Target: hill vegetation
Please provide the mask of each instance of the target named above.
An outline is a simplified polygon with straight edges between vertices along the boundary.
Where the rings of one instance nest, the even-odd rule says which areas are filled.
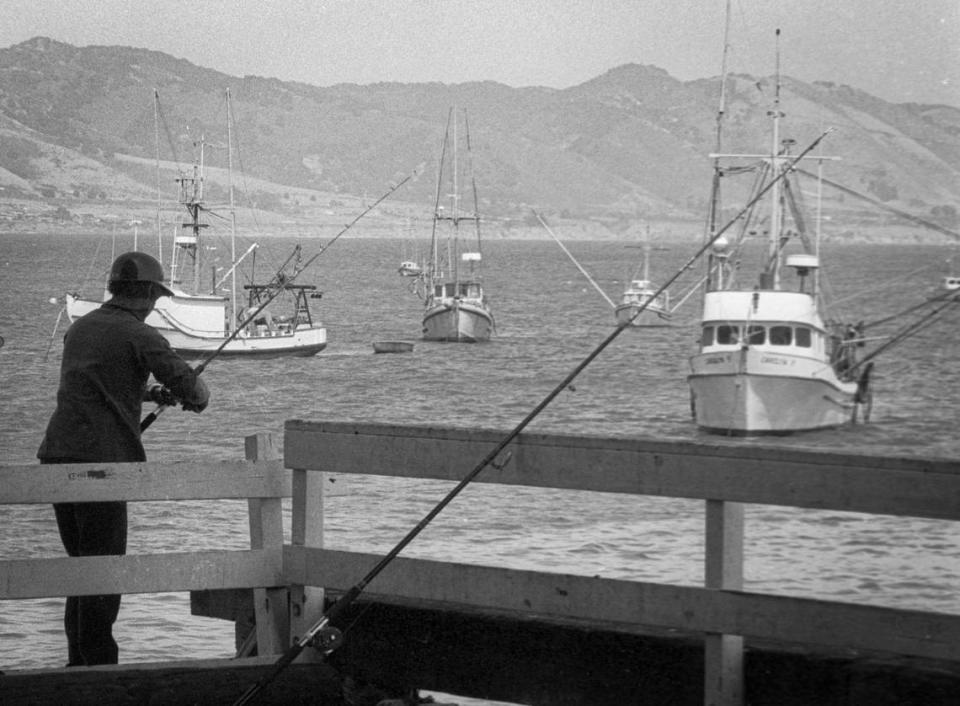
[[[111,214],[118,218],[156,218],[158,198],[176,208],[175,174],[191,168],[203,142],[209,201],[226,199],[226,88],[234,105],[234,181],[241,198],[273,225],[343,223],[343,214],[381,195],[397,179],[425,163],[423,174],[396,194],[378,221],[382,228],[397,227],[399,219],[428,218],[433,203],[439,144],[450,105],[467,109],[482,213],[503,233],[513,227],[533,229],[532,208],[581,231],[617,235],[651,222],[699,222],[706,211],[716,134],[720,78],[681,82],[654,66],[625,65],[571,88],[510,87],[492,82],[313,86],[257,76],[233,77],[155,51],[115,46],[77,47],[38,37],[0,52],[0,227],[29,227],[40,219],[48,226],[92,227]],[[848,86],[822,82],[808,84],[782,76],[783,137],[795,140],[797,152],[828,127],[835,129],[822,145],[823,153],[840,159],[824,162],[827,177],[891,209],[885,212],[847,192],[825,192],[825,210],[850,230],[896,222],[895,209],[956,229],[960,195],[960,110],[951,106],[890,103]],[[755,153],[768,149],[769,117],[776,89],[772,77],[728,76],[722,150]],[[747,191],[732,180],[727,190],[733,200]]]

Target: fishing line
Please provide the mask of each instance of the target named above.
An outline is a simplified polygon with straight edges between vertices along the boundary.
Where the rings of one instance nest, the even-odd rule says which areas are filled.
[[[306,263],[301,266],[297,265],[291,275],[282,277],[279,271],[272,281],[276,281],[276,286],[271,294],[240,324],[231,333],[213,352],[208,355],[193,369],[198,376],[206,369],[207,365],[220,355],[227,345],[237,337],[276,297],[333,244],[364,216],[401,187],[408,181],[417,177],[423,165],[420,166],[400,181],[392,186],[379,198],[347,224],[325,245],[321,246],[320,250],[308,259]],[[141,433],[150,427],[168,405],[160,404],[141,421],[140,426]]]
[[[342,642],[342,632],[331,624],[361,595],[365,589],[429,524],[448,505],[488,466],[492,464],[502,451],[593,361],[659,296],[685,272],[731,227],[749,210],[833,129],[829,129],[819,136],[751,199],[725,226],[709,237],[696,253],[645,302],[640,305],[633,317],[619,324],[538,404],[451,490],[385,555],[355,584],[333,603],[329,610],[274,663],[273,669],[252,685],[234,702],[233,706],[243,706],[249,703],[293,662],[306,647],[317,640],[324,655],[333,652]]]

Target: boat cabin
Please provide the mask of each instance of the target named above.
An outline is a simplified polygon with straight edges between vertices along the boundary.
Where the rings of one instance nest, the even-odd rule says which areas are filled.
[[[449,282],[435,285],[434,290],[434,296],[438,298],[445,297],[449,298],[472,299],[482,299],[483,295],[482,287],[479,282]]]

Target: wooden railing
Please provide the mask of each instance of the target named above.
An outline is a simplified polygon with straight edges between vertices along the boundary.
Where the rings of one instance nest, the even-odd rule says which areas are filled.
[[[398,557],[367,590],[378,595],[554,619],[575,619],[609,626],[671,628],[705,635],[705,703],[730,706],[743,703],[743,639],[748,638],[874,651],[927,659],[960,661],[960,615],[840,603],[743,591],[744,503],[960,520],[960,464],[953,461],[865,456],[786,449],[557,435],[522,434],[504,452],[511,460],[483,470],[476,482],[705,500],[705,586],[679,586]],[[378,561],[379,556],[323,549],[323,476],[320,472],[460,480],[502,439],[502,432],[295,420],[286,422],[282,462],[268,437],[249,437],[245,462],[37,465],[0,467],[0,504],[108,500],[140,501],[248,498],[252,546],[249,550],[107,557],[0,560],[0,600],[72,595],[254,588],[259,654],[279,654],[321,614],[325,590],[346,591]],[[280,499],[292,496],[290,542],[284,540]]]

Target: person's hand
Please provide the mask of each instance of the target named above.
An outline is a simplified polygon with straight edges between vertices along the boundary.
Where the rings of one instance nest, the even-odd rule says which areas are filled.
[[[164,406],[172,406],[178,403],[171,390],[164,386],[159,384],[155,384],[148,387],[145,397],[146,400]]]
[[[197,377],[195,388],[189,398],[182,401],[182,408],[186,411],[191,411],[197,413],[202,412],[208,405],[210,395],[209,390],[201,377]]]

